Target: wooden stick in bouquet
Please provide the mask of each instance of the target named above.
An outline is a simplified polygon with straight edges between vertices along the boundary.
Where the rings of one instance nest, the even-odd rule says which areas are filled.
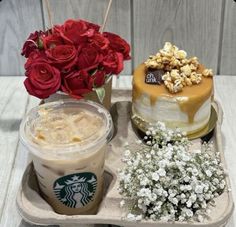
[[[101,27],[100,33],[101,32],[102,34],[105,28],[109,13],[112,3],[112,0],[109,0],[109,3],[107,8],[105,14],[102,26]]]
[[[46,7],[47,9],[48,17],[50,25],[50,28],[53,29],[52,15],[50,5],[49,0],[45,0]]]

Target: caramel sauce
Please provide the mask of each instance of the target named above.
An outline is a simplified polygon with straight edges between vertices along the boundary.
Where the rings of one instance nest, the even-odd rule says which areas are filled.
[[[40,140],[45,140],[45,138],[39,131],[36,137]]]
[[[186,113],[188,117],[189,123],[191,123],[194,121],[194,117],[197,112],[207,99],[213,96],[213,81],[212,77],[202,77],[202,80],[200,84],[189,86],[185,86],[181,92],[175,93],[170,93],[164,84],[159,85],[147,84],[145,82],[145,78],[146,68],[144,64],[140,64],[137,68],[134,73],[133,78],[133,101],[134,101],[141,97],[142,94],[146,94],[150,97],[150,101],[151,105],[156,105],[154,104],[158,101],[158,97],[175,98],[178,103],[180,108],[182,112]],[[205,66],[201,65],[198,70],[198,72],[202,72]]]
[[[72,141],[75,142],[81,142],[81,139],[78,137],[73,137]]]

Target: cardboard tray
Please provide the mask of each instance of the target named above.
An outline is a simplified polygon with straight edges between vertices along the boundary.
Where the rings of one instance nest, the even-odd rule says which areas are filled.
[[[221,227],[225,226],[233,212],[234,207],[232,195],[230,188],[230,184],[228,176],[226,177],[227,185],[224,193],[215,200],[216,204],[215,207],[211,207],[211,212],[208,219],[201,223],[197,222],[177,222],[173,223],[167,222],[155,222],[151,220],[138,222],[131,222],[124,219],[125,215],[125,211],[119,205],[122,198],[117,189],[119,184],[117,177],[117,169],[122,167],[121,157],[123,153],[123,144],[127,141],[135,147],[135,141],[137,137],[134,131],[130,120],[131,108],[131,90],[113,90],[112,99],[113,107],[112,105],[111,112],[115,127],[115,135],[110,143],[106,159],[106,165],[105,178],[106,183],[103,201],[100,205],[99,212],[95,215],[76,215],[70,216],[57,214],[52,209],[40,196],[38,192],[38,188],[35,175],[33,169],[32,164],[29,165],[24,174],[21,185],[18,192],[17,199],[17,206],[20,214],[25,221],[33,224],[46,225],[75,226],[97,226],[96,224],[103,224],[98,226],[108,226],[105,224],[110,224],[122,226],[152,227],[156,226],[161,227]],[[211,139],[214,143],[215,149],[219,151],[221,155],[221,160],[226,171],[226,165],[223,151],[221,133],[221,128],[223,113],[221,108],[217,102],[213,102],[213,106],[216,110],[218,114],[218,121],[212,138]],[[197,147],[201,147],[201,139],[193,140],[193,146]]]

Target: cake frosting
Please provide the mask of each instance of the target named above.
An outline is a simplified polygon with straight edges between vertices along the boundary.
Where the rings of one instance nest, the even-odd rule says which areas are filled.
[[[198,61],[196,57],[189,59],[186,58],[187,54],[183,51],[174,46],[174,51],[172,44],[167,43],[165,46],[172,47],[171,51],[166,51],[165,53],[170,56],[171,60],[167,61],[163,65],[162,61],[152,56],[144,63],[139,65],[134,72],[133,77],[133,97],[132,106],[133,116],[136,116],[149,123],[153,123],[159,121],[165,122],[168,127],[173,128],[179,127],[188,134],[193,134],[205,127],[209,120],[211,112],[211,102],[213,95],[213,84],[212,71],[206,68],[201,64]],[[149,70],[153,70],[155,69],[162,71],[161,82],[154,83],[147,83],[147,77]],[[160,52],[155,56],[160,56],[161,59],[166,56]],[[180,62],[175,66],[170,62],[175,60]],[[179,52],[181,56],[178,58],[176,52]],[[191,64],[194,60],[195,64]]]

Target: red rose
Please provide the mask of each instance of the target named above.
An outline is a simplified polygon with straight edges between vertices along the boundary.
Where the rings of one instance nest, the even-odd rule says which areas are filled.
[[[37,62],[35,61],[46,62],[47,64],[47,59],[44,51],[34,50],[36,51],[31,52],[24,66],[26,70],[34,63]]]
[[[106,73],[104,71],[98,70],[93,74],[91,75],[91,79],[90,84],[92,84],[92,87],[96,87],[97,88],[103,86],[105,82]]]
[[[71,45],[58,45],[53,48],[46,50],[46,54],[49,59],[50,61],[51,59],[52,64],[59,68],[60,70],[64,70],[66,71],[70,69],[76,64],[77,60],[77,51],[75,47]]]
[[[31,33],[29,37],[27,39],[23,46],[22,50],[21,55],[25,56],[27,58],[29,57],[30,53],[36,49],[38,49],[39,43],[39,38],[45,34],[44,32],[40,31],[36,31],[35,33]]]
[[[68,43],[78,45],[83,42],[86,42],[88,37],[94,36],[93,35],[95,30],[92,28],[88,28],[86,23],[84,21],[78,20],[80,21],[72,20],[68,20],[61,26],[55,26],[54,29],[55,32],[60,34],[61,37]]]
[[[110,50],[104,57],[102,65],[104,66],[104,70],[105,70],[107,74],[116,74],[116,75],[120,73],[123,69],[123,55],[121,53]]]
[[[94,29],[97,33],[99,31],[100,27],[99,25],[83,20],[79,20],[85,23],[88,29]]]
[[[86,69],[87,71],[93,69],[94,69],[102,62],[103,58],[102,54],[96,48],[91,45],[87,45],[87,46],[82,47],[79,52],[78,58],[78,62],[77,64],[80,70],[81,69]]]
[[[119,52],[123,54],[124,60],[129,60],[131,58],[129,54],[130,52],[130,45],[123,39],[119,36],[113,33],[105,32],[103,33],[106,38],[110,41],[110,45],[111,49],[115,50],[113,51]]]
[[[48,64],[44,62],[37,61],[36,63],[31,64],[31,66],[27,69],[26,74],[27,78],[24,82],[24,84],[29,94],[30,94],[39,98],[43,99],[48,97],[59,89],[61,83],[60,72],[60,71]]]
[[[53,34],[51,35],[50,35],[43,37],[42,38],[44,49],[48,49],[53,48],[56,46],[64,44],[62,37],[58,34]]]
[[[103,34],[97,33],[95,35],[94,33],[94,37],[93,35],[89,40],[91,44],[92,45],[98,49],[103,50],[107,48],[109,44],[109,40],[102,35]]]
[[[92,91],[92,82],[91,77],[88,73],[88,72],[84,70],[79,70],[81,71],[76,71],[69,74],[64,77],[63,80],[61,88],[62,90],[63,91],[68,94],[72,97],[79,99],[83,97],[83,95]]]

